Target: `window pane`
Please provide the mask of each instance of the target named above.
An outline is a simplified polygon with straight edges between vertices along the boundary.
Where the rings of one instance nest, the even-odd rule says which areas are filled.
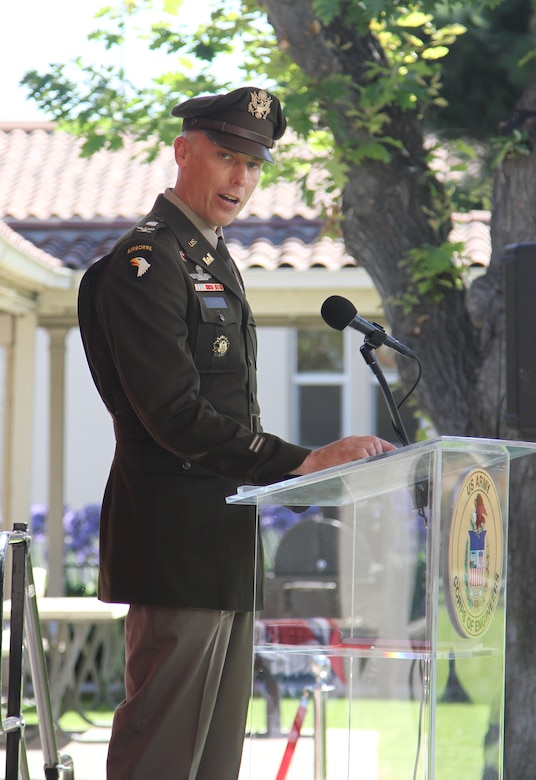
[[[306,385],[298,387],[299,401],[299,429],[298,433],[299,443],[303,446],[314,448],[324,445],[341,438],[342,422],[342,390],[340,385]]]
[[[343,355],[343,333],[332,329],[298,329],[297,337],[297,373],[310,372],[321,372],[342,373],[344,368]]]
[[[377,385],[375,386],[376,402],[376,424],[375,431],[377,435],[396,444],[400,443],[394,431],[389,410],[382,389]],[[405,429],[411,444],[415,442],[419,423],[417,410],[410,403],[406,402],[399,411]],[[403,396],[402,392],[398,389],[391,388],[394,398],[396,404],[398,404]]]

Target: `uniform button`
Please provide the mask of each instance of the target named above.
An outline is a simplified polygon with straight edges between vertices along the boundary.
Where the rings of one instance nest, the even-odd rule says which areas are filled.
[[[223,313],[220,312],[219,315],[220,321],[224,322],[225,321],[225,317]]]
[[[187,461],[182,464],[182,469],[186,471],[190,470],[192,464],[189,462]]]
[[[251,365],[253,364],[253,361],[251,357],[248,357],[248,364]]]

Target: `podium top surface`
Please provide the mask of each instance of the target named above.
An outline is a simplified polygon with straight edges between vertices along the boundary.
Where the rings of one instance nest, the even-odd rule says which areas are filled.
[[[444,459],[449,458],[463,467],[478,466],[485,468],[490,465],[536,453],[536,442],[479,438],[444,436],[402,447],[397,450],[299,477],[295,477],[265,486],[241,486],[235,494],[226,498],[227,503],[249,505],[255,504],[302,505],[341,505],[349,502],[413,485],[416,481],[432,478],[432,456],[437,455]]]

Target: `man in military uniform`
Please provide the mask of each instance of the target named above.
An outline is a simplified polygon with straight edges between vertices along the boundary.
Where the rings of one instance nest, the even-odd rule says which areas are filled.
[[[263,90],[247,87],[222,95],[190,99],[171,111],[183,120],[182,133],[173,144],[179,172],[175,187],[158,196],[151,212],[117,242],[109,254],[89,268],[80,284],[79,321],[87,358],[96,386],[113,419],[117,443],[101,514],[99,596],[104,601],[131,604],[126,621],[126,697],[115,713],[108,757],[108,780],[236,780],[239,771],[251,679],[254,595],[262,602],[262,582],[255,583],[255,513],[253,508],[225,504],[241,483],[265,484],[392,449],[391,444],[375,437],[350,437],[312,452],[261,430],[257,398],[255,325],[239,272],[224,246],[221,230],[241,211],[257,185],[264,161],[272,162],[270,150],[287,126],[278,98]]]

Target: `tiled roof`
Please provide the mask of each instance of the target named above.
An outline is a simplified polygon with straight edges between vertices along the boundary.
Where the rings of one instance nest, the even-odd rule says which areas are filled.
[[[467,213],[454,215],[454,225],[449,238],[454,242],[462,242],[465,247],[465,254],[472,265],[477,265],[488,266],[491,254],[490,215],[489,211],[473,210]]]
[[[57,268],[63,265],[61,261],[55,254],[51,254],[45,251],[26,239],[19,233],[15,231],[0,219],[0,239],[3,239],[11,246],[21,250],[27,256],[35,260],[44,266],[51,268]]]
[[[138,214],[143,214],[151,203],[154,193],[173,182],[173,157],[163,152],[154,164],[146,165],[132,157],[136,149],[127,140],[125,149],[114,153],[102,151],[89,158],[80,157],[81,141],[76,137],[54,129],[54,124],[44,123],[19,128],[0,124],[0,215],[15,220],[92,220],[122,218],[132,221]]]
[[[176,167],[171,147],[160,150],[154,162],[144,163],[140,146],[127,138],[124,148],[116,152],[100,151],[90,158],[80,158],[81,141],[48,123],[20,124],[0,123],[0,218],[42,250],[73,268],[82,268],[106,252],[123,231],[150,209],[157,194],[175,183]],[[346,252],[342,241],[322,236],[322,221],[318,213],[301,199],[299,187],[291,181],[258,188],[236,221],[226,229],[226,238],[241,269],[257,266],[268,270],[283,267],[305,270],[312,267],[322,267],[332,270],[358,264]],[[464,242],[473,263],[487,264],[489,257],[489,216],[481,211],[457,216],[453,238]]]

